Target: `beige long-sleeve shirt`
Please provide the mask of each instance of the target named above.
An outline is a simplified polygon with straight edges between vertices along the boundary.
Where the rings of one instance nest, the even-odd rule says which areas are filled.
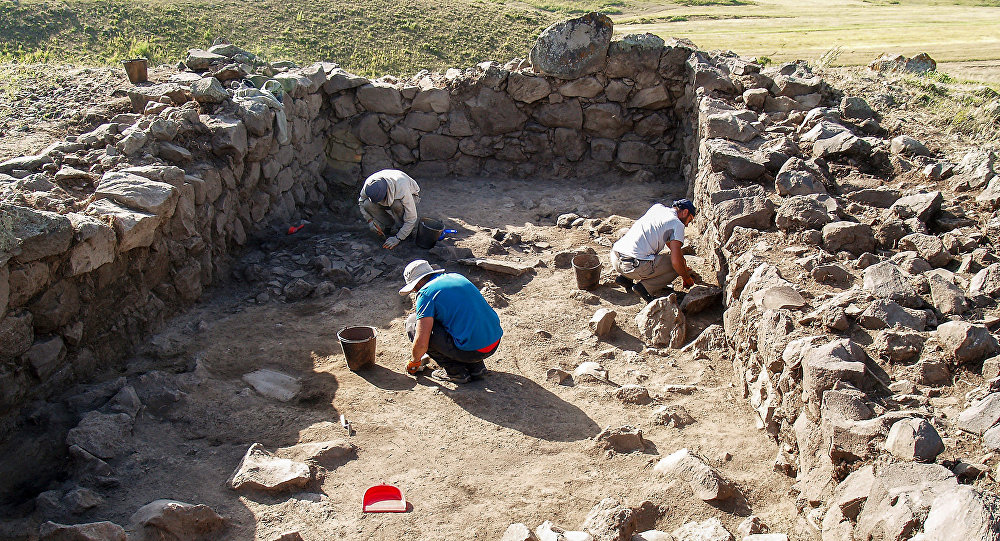
[[[387,180],[387,195],[385,200],[376,203],[382,206],[391,208],[396,201],[401,203],[403,210],[403,223],[395,236],[399,239],[405,239],[415,227],[417,220],[416,204],[414,196],[419,196],[420,188],[414,179],[402,171],[391,169],[387,169],[375,173],[368,177],[362,186],[358,202],[362,216],[367,220],[371,220],[372,216],[365,210],[363,204],[367,199],[365,188],[380,179]]]

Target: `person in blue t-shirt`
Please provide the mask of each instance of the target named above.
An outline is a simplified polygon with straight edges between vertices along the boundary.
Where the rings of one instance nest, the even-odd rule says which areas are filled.
[[[473,283],[462,275],[434,269],[426,260],[415,260],[408,264],[403,272],[406,285],[399,290],[400,295],[416,294],[415,312],[408,317],[404,328],[413,344],[411,366],[420,366],[425,353],[442,368],[432,372],[431,378],[463,384],[486,375],[485,359],[495,353],[503,333],[498,316]]]

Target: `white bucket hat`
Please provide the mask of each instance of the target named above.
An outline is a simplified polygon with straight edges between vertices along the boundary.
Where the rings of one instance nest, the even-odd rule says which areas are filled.
[[[416,285],[425,277],[431,275],[446,272],[442,269],[435,269],[430,265],[428,261],[420,259],[421,260],[415,260],[409,263],[404,270],[403,275],[406,281],[406,285],[399,290],[399,294],[404,296],[412,292]]]

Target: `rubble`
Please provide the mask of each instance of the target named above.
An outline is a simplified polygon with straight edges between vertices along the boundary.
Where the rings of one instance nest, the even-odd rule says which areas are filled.
[[[217,538],[227,527],[226,521],[207,505],[195,505],[166,499],[154,501],[137,510],[130,519],[130,530],[136,534],[135,538],[144,541],[152,541],[158,539],[189,539],[193,541],[206,541]]]
[[[693,455],[686,449],[681,449],[660,460],[654,468],[656,472],[669,477],[675,477],[687,482],[691,488],[695,496],[705,501],[714,500],[724,500],[730,498],[734,492],[734,488],[730,482],[723,477],[713,468],[697,457]]]
[[[685,316],[678,306],[675,293],[668,296],[655,299],[644,307],[635,318],[641,335],[649,346],[668,346],[679,349],[683,345],[686,334]]]
[[[250,447],[227,483],[230,488],[237,490],[246,488],[268,492],[280,492],[304,488],[313,478],[313,473],[310,467],[303,463],[284,458],[279,458],[267,451],[259,444],[255,443]]]
[[[618,313],[613,310],[602,308],[597,310],[589,322],[589,327],[595,335],[600,338],[604,338],[609,335],[615,324],[615,319]]]

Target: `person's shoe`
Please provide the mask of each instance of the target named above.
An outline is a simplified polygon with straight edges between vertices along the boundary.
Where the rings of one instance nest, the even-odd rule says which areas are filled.
[[[430,375],[431,378],[440,381],[461,384],[468,383],[471,379],[471,377],[467,375],[463,376],[452,375],[448,374],[446,370],[442,369],[438,369],[433,371]]]
[[[471,379],[476,380],[481,379],[490,372],[484,367],[478,370],[474,370],[470,371],[470,375]]]
[[[630,279],[622,275],[620,275],[615,278],[615,283],[616,283],[624,288],[626,292],[631,292],[634,286],[634,282]]]
[[[641,283],[635,283],[632,288],[632,290],[641,296],[646,303],[652,302],[655,298],[651,295]]]

